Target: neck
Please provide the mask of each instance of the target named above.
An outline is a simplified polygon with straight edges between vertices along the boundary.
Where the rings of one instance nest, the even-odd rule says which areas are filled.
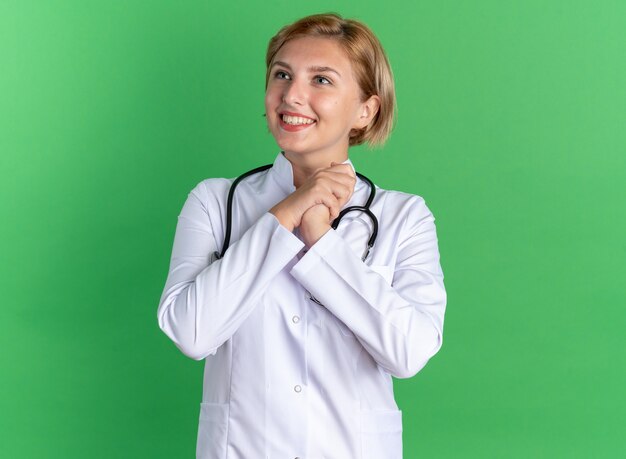
[[[285,157],[288,159],[292,166],[294,185],[297,189],[313,175],[317,169],[330,167],[332,162],[339,163],[343,163],[348,159],[347,150],[341,154],[320,156],[322,155],[304,155],[285,152]]]

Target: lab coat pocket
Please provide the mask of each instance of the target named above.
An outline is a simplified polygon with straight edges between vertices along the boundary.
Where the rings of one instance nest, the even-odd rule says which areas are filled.
[[[196,454],[196,459],[221,459],[226,458],[226,454],[227,448],[226,443],[227,437],[229,405],[227,404],[202,402],[201,405],[197,443]]]
[[[363,410],[360,412],[361,424],[361,439],[362,459],[402,459],[402,412],[399,410]]]

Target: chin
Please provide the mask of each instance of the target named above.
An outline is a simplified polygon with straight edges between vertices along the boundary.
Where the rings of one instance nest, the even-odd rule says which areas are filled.
[[[307,148],[303,145],[299,144],[299,142],[292,142],[281,140],[282,141],[276,140],[278,146],[282,151],[297,154],[302,154],[308,152]]]

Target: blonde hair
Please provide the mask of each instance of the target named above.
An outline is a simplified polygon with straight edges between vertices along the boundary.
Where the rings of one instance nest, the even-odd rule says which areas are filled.
[[[349,146],[358,145],[367,142],[371,146],[383,145],[392,130],[396,113],[396,104],[393,74],[386,55],[378,39],[366,25],[356,20],[346,19],[334,13],[307,16],[283,27],[269,42],[266,57],[266,89],[269,81],[270,70],[274,58],[283,45],[293,39],[306,36],[329,38],[337,41],[349,58],[364,101],[376,94],[380,99],[380,106],[377,113],[367,127],[358,130],[353,129],[350,135]]]

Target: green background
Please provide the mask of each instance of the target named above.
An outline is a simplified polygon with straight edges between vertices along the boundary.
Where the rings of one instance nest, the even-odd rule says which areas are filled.
[[[626,190],[626,3],[622,1],[327,1],[311,2],[109,1],[4,1],[0,1],[0,167],[1,173],[0,458],[194,458],[203,364],[184,357],[157,327],[156,310],[166,277],[177,216],[190,190],[205,177],[232,176],[273,160],[278,151],[263,119],[264,54],[267,41],[281,25],[311,13],[333,11],[365,21],[377,33],[389,55],[396,76],[399,116],[394,134],[383,150],[354,149],[350,155],[356,167],[380,186],[422,195],[435,216],[448,298],[443,348],[415,378],[395,381],[397,401],[404,414],[405,458],[625,457],[626,393],[625,328]]]

